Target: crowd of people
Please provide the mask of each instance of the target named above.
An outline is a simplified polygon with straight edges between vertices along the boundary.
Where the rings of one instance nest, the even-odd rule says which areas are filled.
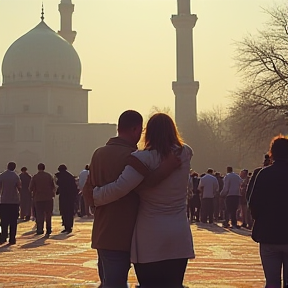
[[[247,195],[248,189],[248,184],[252,175],[247,169],[241,170],[239,174],[233,172],[233,168],[229,166],[227,169],[227,174],[224,176],[210,168],[204,173],[200,175],[195,171],[191,170],[188,183],[187,208],[187,216],[191,223],[196,222],[213,224],[215,222],[223,221],[223,228],[240,228],[242,227],[251,230],[252,228],[253,222],[250,211],[248,208],[248,199]]]
[[[143,134],[143,118],[137,111],[129,110],[121,114],[118,121],[118,136],[109,139],[106,145],[95,150],[90,163],[80,174],[78,180],[69,172],[64,164],[59,165],[57,173],[53,176],[45,171],[45,164],[39,163],[37,174],[30,176],[24,166],[20,175],[15,173],[16,164],[10,161],[7,170],[0,175],[0,188],[1,245],[9,239],[11,245],[16,243],[17,220],[20,212],[20,219],[29,220],[31,216],[35,217],[37,226],[36,235],[44,234],[44,220],[46,220],[46,236],[52,233],[51,220],[53,208],[53,198],[59,193],[59,206],[64,228],[63,233],[72,233],[76,202],[82,216],[94,214],[92,233],[92,248],[97,250],[98,258],[98,272],[102,288],[127,288],[128,275],[132,262],[134,267],[140,288],[183,288],[183,280],[188,260],[195,258],[193,239],[190,224],[194,222],[200,222],[207,225],[222,221],[224,228],[238,229],[243,228],[252,230],[252,239],[260,244],[260,254],[266,280],[266,288],[275,288],[288,287],[288,233],[286,228],[288,223],[288,194],[286,190],[288,167],[288,139],[281,135],[273,140],[262,167],[257,168],[251,173],[246,169],[241,170],[239,174],[235,173],[232,167],[228,167],[224,176],[210,168],[201,175],[189,168],[193,154],[193,149],[184,143],[173,120],[167,114],[157,113],[150,118]],[[137,144],[143,135],[144,150],[137,150]],[[283,283],[281,287],[281,268]]]
[[[1,222],[0,245],[6,243],[8,238],[10,246],[16,244],[17,225],[20,220],[27,221],[32,220],[36,221],[36,234],[40,235],[44,234],[44,222],[46,222],[46,237],[52,233],[52,217],[54,205],[54,197],[59,194],[59,208],[62,219],[62,223],[64,230],[60,233],[72,233],[74,218],[76,214],[80,217],[85,216],[91,216],[89,209],[85,205],[82,194],[82,190],[88,175],[90,165],[86,165],[85,169],[80,173],[79,177],[72,175],[67,169],[66,165],[62,164],[58,167],[58,172],[53,175],[45,171],[45,164],[41,163],[38,164],[38,172],[32,176],[28,173],[27,167],[22,167],[19,175],[15,172],[16,166],[16,162],[9,162],[7,166],[7,170],[0,174],[0,185],[1,189],[0,196],[0,218]]]

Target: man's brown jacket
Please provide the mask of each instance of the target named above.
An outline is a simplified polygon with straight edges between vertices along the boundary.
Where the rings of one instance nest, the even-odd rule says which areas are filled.
[[[130,192],[129,194],[115,202],[103,206],[97,207],[94,216],[94,220],[92,234],[92,248],[97,249],[103,249],[119,251],[130,251],[132,236],[137,215],[138,210],[139,198],[136,193]],[[94,206],[93,195],[93,188],[96,186],[103,186],[118,179],[119,176],[131,159],[131,153],[135,151],[137,147],[118,137],[110,139],[106,145],[96,150],[93,155],[91,160],[89,176],[83,189],[83,196],[87,205]],[[149,170],[139,164],[138,172],[145,176],[149,173]],[[134,168],[138,165],[133,165]]]

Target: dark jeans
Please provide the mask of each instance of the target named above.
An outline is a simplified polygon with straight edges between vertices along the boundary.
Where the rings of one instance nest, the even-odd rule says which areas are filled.
[[[288,287],[288,244],[284,245],[260,244],[260,254],[263,268],[266,280],[266,288],[281,288],[281,271],[283,267],[283,286],[284,288]]]
[[[36,201],[35,204],[36,216],[37,214],[36,220],[37,228],[37,232],[43,232],[44,230],[44,220],[46,220],[46,229],[48,233],[51,233],[52,229],[52,221],[53,203],[53,199],[49,200],[43,201]]]
[[[118,251],[109,250],[101,249],[97,249],[98,257],[98,271],[101,282],[101,288],[127,288],[128,274],[131,266],[130,259],[130,252]]]
[[[183,287],[182,283],[183,281],[188,259],[173,259],[167,260],[157,262],[145,263],[135,263],[134,266],[137,277],[139,283],[141,288],[181,288]]]
[[[8,235],[8,227],[9,229],[9,242],[15,242],[16,240],[17,226],[17,220],[19,216],[19,205],[17,204],[6,204],[2,203],[1,205],[0,203],[1,219],[1,226],[2,232],[1,237],[1,241],[7,241]]]
[[[207,217],[209,217],[209,223],[213,223],[214,213],[214,198],[202,198],[201,205],[201,222],[203,223],[207,223]]]
[[[227,196],[226,199],[226,203],[225,220],[228,225],[230,218],[231,220],[231,224],[234,226],[238,225],[237,224],[237,218],[236,216],[237,210],[239,206],[239,196]]]
[[[214,197],[214,218],[217,222],[219,220],[220,210],[220,198],[218,195]]]
[[[73,203],[68,204],[61,208],[61,212],[63,225],[67,231],[70,230],[72,230],[74,222],[74,207]]]
[[[188,203],[191,215],[190,218],[191,222],[195,216],[197,222],[199,222],[199,218],[201,206],[201,202],[200,197],[199,195],[193,195],[191,199],[189,199]]]

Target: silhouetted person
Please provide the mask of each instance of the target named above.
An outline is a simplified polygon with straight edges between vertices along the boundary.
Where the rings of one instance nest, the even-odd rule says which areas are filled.
[[[281,136],[273,138],[270,147],[270,154],[273,161],[272,165],[262,169],[258,174],[249,200],[249,206],[251,210],[252,216],[255,221],[252,233],[252,239],[260,244],[260,254],[263,268],[266,280],[266,288],[271,287],[275,288],[288,287],[288,233],[287,229],[288,225],[288,211],[287,207],[288,199],[288,139]],[[281,286],[281,269],[283,269],[283,286]]]
[[[215,221],[218,221],[220,219],[224,219],[225,204],[222,197],[220,197],[220,193],[222,190],[224,185],[223,180],[220,173],[216,171],[215,176],[218,182],[219,190],[214,197],[214,217]]]
[[[130,260],[130,251],[133,232],[138,210],[139,196],[135,193],[131,193],[117,201],[100,207],[95,210],[92,237],[92,248],[97,249],[98,257],[98,272],[103,287],[127,287],[127,283],[128,273],[131,267]],[[93,189],[96,185],[101,186],[116,180],[127,164],[132,152],[137,150],[137,144],[141,136],[143,119],[138,112],[129,110],[122,113],[118,121],[118,137],[114,137],[108,140],[106,146],[99,148],[95,151],[90,164],[90,173],[83,190],[83,195],[86,202],[92,207],[94,206]]]
[[[21,187],[21,182],[19,177],[14,171],[17,165],[13,162],[9,162],[7,166],[7,170],[0,175],[0,183],[1,195],[0,200],[1,222],[1,227],[2,231],[0,240],[0,244],[6,243],[8,236],[8,227],[9,229],[9,244],[12,245],[16,244],[17,222],[19,215],[19,207],[20,199],[19,190]]]
[[[213,223],[214,213],[214,198],[215,194],[219,191],[219,187],[218,182],[216,178],[213,174],[214,170],[209,168],[206,175],[201,178],[197,189],[201,191],[201,222],[203,223],[207,223],[207,216],[209,219],[209,223],[211,224]]]
[[[190,206],[191,217],[191,221],[193,221],[195,215],[195,220],[196,222],[200,222],[200,214],[201,206],[200,191],[198,190],[199,180],[200,182],[199,174],[195,172],[190,176],[192,177],[193,185],[192,197],[189,204]]]
[[[52,231],[52,224],[53,200],[55,196],[56,186],[53,178],[51,174],[45,171],[45,165],[41,162],[38,166],[38,173],[33,176],[30,183],[29,190],[31,191],[35,205],[36,213],[36,219],[37,229],[36,234],[39,235],[44,234],[44,220],[46,220],[46,235],[49,236]]]
[[[225,222],[223,223],[223,227],[229,227],[229,221],[231,218],[231,223],[233,228],[239,228],[237,225],[237,219],[236,215],[238,207],[239,207],[240,191],[240,186],[242,182],[242,181],[239,175],[233,172],[233,168],[231,167],[227,167],[227,173],[225,177],[224,178],[224,185],[223,189],[220,194],[222,197],[226,197],[226,201]]]
[[[254,170],[249,182],[247,190],[246,197],[247,202],[249,202],[250,197],[256,178],[258,174],[262,168],[271,165],[271,160],[269,155],[267,153],[264,157],[263,167],[261,167],[259,167]]]
[[[192,177],[193,172],[194,171],[190,170],[188,182],[187,187],[187,217],[191,224],[193,220],[191,206],[191,201],[193,193],[193,175]]]
[[[20,190],[20,217],[21,219],[30,220],[31,215],[32,203],[32,196],[30,190],[29,192],[29,187],[32,176],[27,172],[27,168],[25,167],[24,167],[20,169],[22,173],[19,175],[21,182],[22,186]]]
[[[91,216],[89,209],[89,205],[86,204],[88,203],[85,203],[82,191],[83,189],[89,174],[89,165],[86,165],[84,170],[81,171],[79,175],[78,188],[79,186],[80,192],[80,217],[82,217],[86,215],[89,216]]]
[[[61,164],[58,168],[59,172],[55,174],[56,178],[57,178],[56,183],[58,185],[57,194],[59,194],[59,207],[62,218],[64,229],[61,233],[70,233],[72,232],[74,217],[74,206],[78,192],[77,185],[76,187],[75,177],[71,173],[67,171],[67,168],[65,164]]]
[[[248,228],[251,226],[251,221],[249,218],[250,214],[248,210],[248,206],[246,198],[247,191],[249,180],[248,174],[248,170],[247,169],[243,169],[240,173],[240,176],[242,180],[242,182],[240,186],[240,209],[242,217],[242,223],[241,227]]]

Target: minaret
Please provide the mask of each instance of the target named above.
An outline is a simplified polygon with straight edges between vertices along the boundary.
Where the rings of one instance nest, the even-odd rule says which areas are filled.
[[[42,10],[40,20],[41,18],[41,22],[44,22],[44,18],[45,20],[44,15],[44,5],[42,2]]]
[[[61,2],[58,7],[59,7],[59,11],[61,16],[61,28],[59,32],[58,30],[58,34],[68,41],[69,43],[73,44],[74,41],[77,33],[75,32],[77,31],[72,31],[72,15],[74,11],[74,4],[72,4],[71,0],[61,0]]]
[[[177,81],[172,83],[172,88],[175,95],[175,119],[179,130],[186,143],[192,145],[195,140],[192,140],[196,137],[197,121],[197,109],[196,98],[199,87],[199,82],[194,81],[194,72],[193,49],[193,29],[195,26],[197,20],[197,16],[191,13],[190,0],[178,0],[178,15],[172,15],[171,21],[176,29],[177,43]]]

